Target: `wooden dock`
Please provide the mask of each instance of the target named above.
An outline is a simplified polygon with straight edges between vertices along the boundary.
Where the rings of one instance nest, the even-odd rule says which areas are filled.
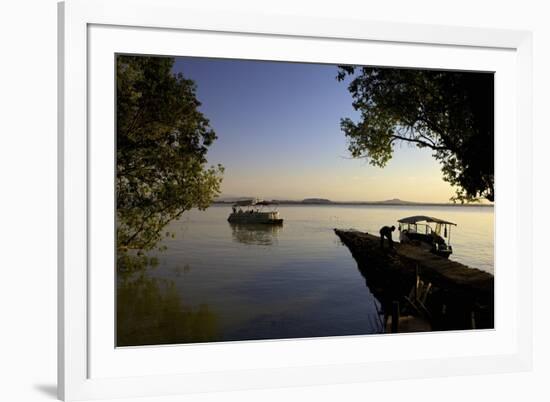
[[[353,230],[343,230],[335,229],[335,233],[350,250],[369,288],[382,305],[386,318],[393,317],[393,323],[398,322],[400,314],[429,322],[433,330],[494,329],[494,276],[478,269],[466,266],[450,259],[443,258],[415,246],[396,243],[391,251],[386,241],[384,249],[380,248],[380,237]],[[398,330],[398,325],[394,323],[394,330]]]

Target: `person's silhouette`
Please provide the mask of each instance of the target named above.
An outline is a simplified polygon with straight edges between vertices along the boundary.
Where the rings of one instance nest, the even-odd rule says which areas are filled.
[[[393,247],[392,232],[395,231],[395,226],[387,227],[389,226],[383,226],[380,230],[380,247],[383,248],[384,246],[384,238],[387,238],[389,244],[389,248],[392,249]]]

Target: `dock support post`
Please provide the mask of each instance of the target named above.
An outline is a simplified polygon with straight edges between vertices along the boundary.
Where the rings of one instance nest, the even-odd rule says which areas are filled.
[[[415,301],[418,301],[419,298],[418,291],[420,279],[419,272],[419,266],[420,265],[416,264],[415,269]]]
[[[400,310],[399,301],[393,301],[392,306],[392,313],[391,332],[396,334],[399,330],[399,326]]]

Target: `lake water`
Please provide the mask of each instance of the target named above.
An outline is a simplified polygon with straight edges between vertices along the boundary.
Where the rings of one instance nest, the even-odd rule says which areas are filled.
[[[166,230],[174,233],[174,237],[164,240],[165,251],[156,253],[159,265],[134,275],[119,275],[117,299],[118,346],[286,338],[367,334],[383,332],[382,318],[378,301],[374,298],[348,249],[340,243],[333,228],[352,228],[376,234],[381,226],[395,224],[398,218],[414,215],[436,216],[459,224],[452,229],[453,260],[493,273],[493,208],[481,207],[339,206],[279,206],[280,215],[285,220],[283,226],[234,226],[227,222],[230,206],[215,205],[203,212],[195,210],[186,212],[180,220],[172,222]]]

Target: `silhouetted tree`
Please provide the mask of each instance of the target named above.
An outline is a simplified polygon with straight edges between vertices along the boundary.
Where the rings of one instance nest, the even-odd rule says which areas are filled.
[[[366,157],[371,165],[383,167],[391,159],[395,145],[399,143],[408,143],[433,150],[433,156],[442,164],[443,179],[458,188],[454,200],[467,201],[484,198],[494,202],[494,167],[493,74],[486,73],[457,72],[367,67],[340,66],[337,78],[340,82],[347,77],[351,79],[348,88],[353,98],[353,107],[362,114],[358,123],[347,117],[341,120],[341,127],[349,141],[349,150],[353,157]]]
[[[172,72],[174,58],[133,56],[117,56],[117,143],[116,158],[117,246],[119,254],[119,262],[130,261],[125,253],[128,249],[151,250],[163,236],[163,230],[170,221],[179,217],[185,211],[195,207],[206,209],[219,192],[223,167],[207,167],[206,153],[208,148],[216,138],[207,118],[200,112],[194,82]]]

